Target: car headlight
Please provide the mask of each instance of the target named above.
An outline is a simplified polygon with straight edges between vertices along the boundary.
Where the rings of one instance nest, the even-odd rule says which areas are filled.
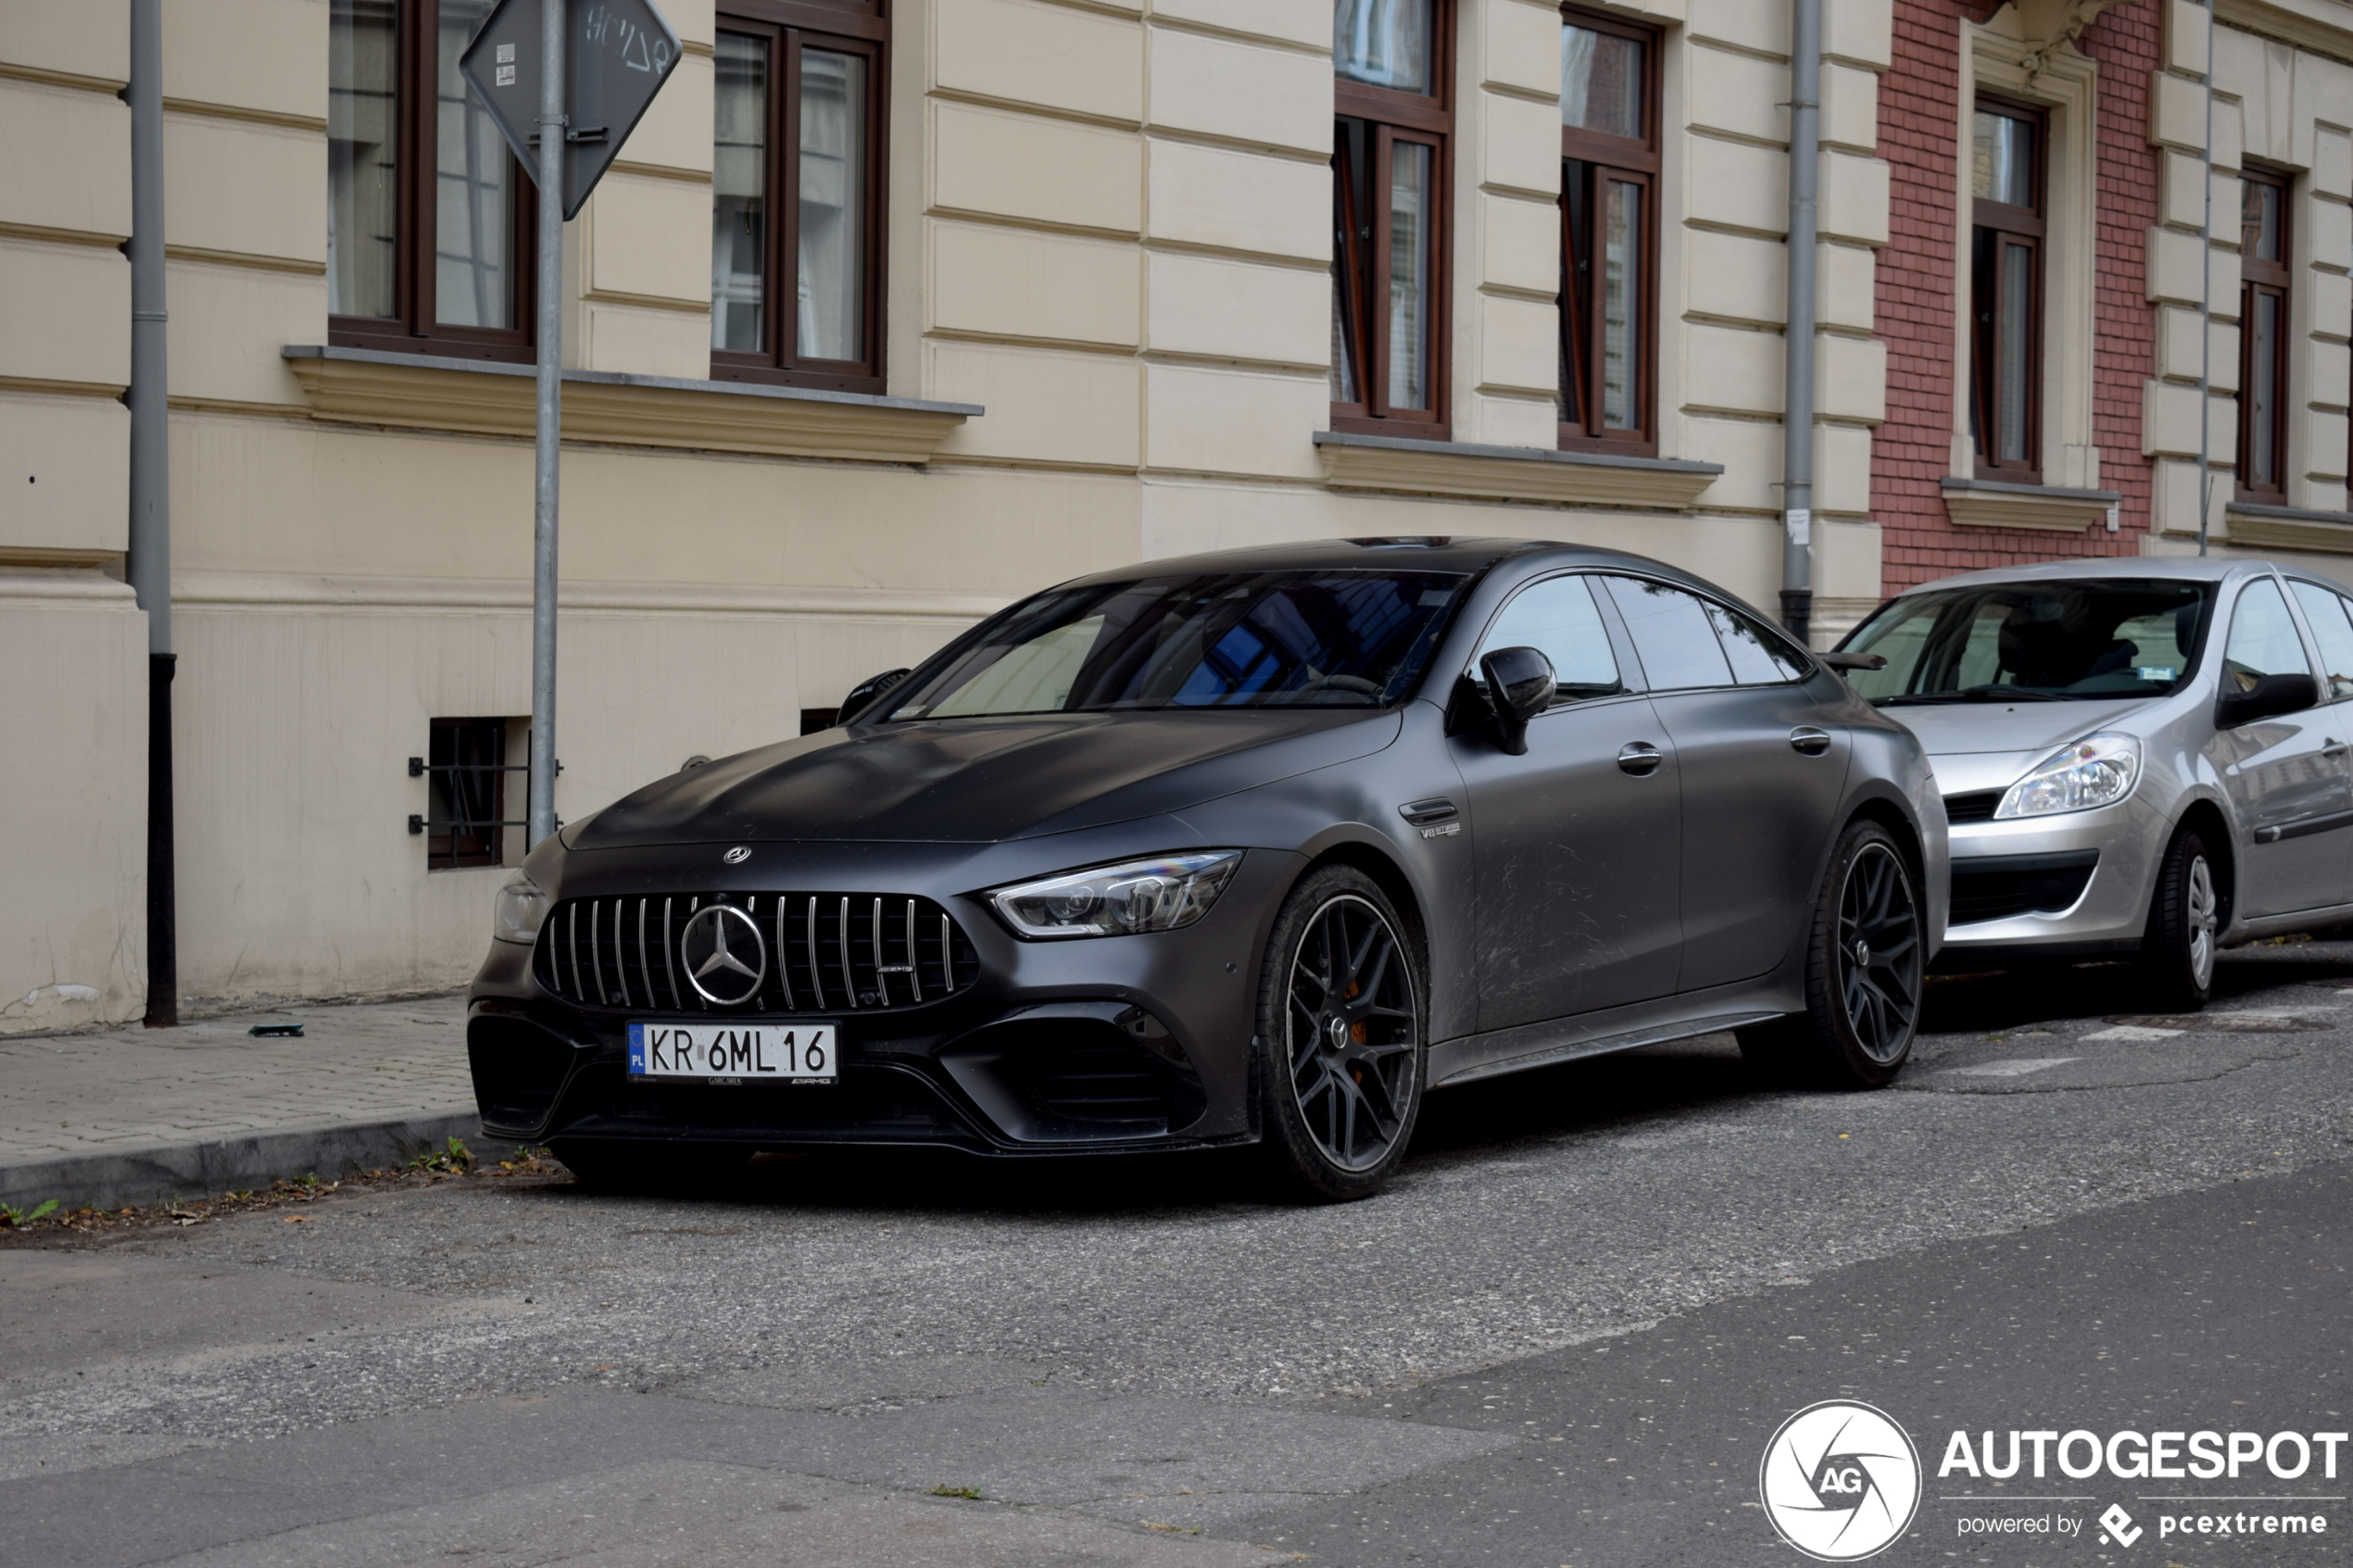
[[[1229,882],[1242,857],[1239,850],[1209,850],[1139,859],[1002,888],[988,896],[1000,917],[1019,935],[1035,938],[1104,936],[1169,931],[1189,925],[1205,914]]]
[[[2141,746],[2136,738],[2106,733],[2075,742],[2050,756],[2007,791],[1994,816],[1999,821],[2078,811],[2111,805],[2126,798],[2135,784],[2141,766]]]
[[[522,944],[535,942],[551,905],[549,898],[529,877],[519,872],[499,889],[495,901],[494,934],[497,939]]]

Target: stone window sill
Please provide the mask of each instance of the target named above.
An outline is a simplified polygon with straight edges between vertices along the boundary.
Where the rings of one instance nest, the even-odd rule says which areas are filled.
[[[561,431],[567,441],[917,465],[927,460],[955,427],[985,411],[978,406],[742,383],[704,381],[581,370],[565,370]],[[528,437],[535,429],[535,370],[525,365],[318,345],[288,345],[282,355],[302,386],[315,419],[341,422]]]
[[[2316,510],[2233,501],[2226,505],[2226,521],[2230,542],[2233,546],[2353,555],[2353,512]]]
[[[2120,504],[2120,493],[2101,490],[2075,489],[1950,477],[1942,481],[1942,490],[1950,521],[1957,526],[2076,533],[2094,524],[2106,525],[2110,510]]]
[[[1448,496],[1678,509],[1688,507],[1725,470],[1722,465],[1680,459],[1473,445],[1327,431],[1314,434],[1328,483],[1335,487]]]

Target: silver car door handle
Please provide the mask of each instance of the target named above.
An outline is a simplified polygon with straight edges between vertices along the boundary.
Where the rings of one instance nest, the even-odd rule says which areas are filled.
[[[2347,743],[2329,737],[2321,751],[2322,757],[2343,757],[2348,752],[2348,746]]]
[[[1621,770],[1635,776],[1648,776],[1656,771],[1663,761],[1664,754],[1654,744],[1638,742],[1629,744],[1622,748],[1617,757],[1617,763]]]
[[[1792,747],[1802,754],[1809,756],[1822,756],[1830,749],[1832,737],[1825,731],[1810,726],[1800,726],[1791,732],[1789,738]]]

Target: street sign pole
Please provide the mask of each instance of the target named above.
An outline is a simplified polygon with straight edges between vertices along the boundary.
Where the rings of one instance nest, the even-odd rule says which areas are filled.
[[[537,201],[536,361],[532,706],[527,839],[535,847],[555,831],[557,623],[562,293],[563,174],[567,129],[565,50],[569,5],[566,0],[542,0]]]
[[[676,65],[683,50],[678,37],[653,0],[498,0],[459,58],[460,72],[522,165],[532,170],[537,188],[536,347],[532,712],[527,831],[535,847],[555,831],[558,565],[564,224],[578,213]]]

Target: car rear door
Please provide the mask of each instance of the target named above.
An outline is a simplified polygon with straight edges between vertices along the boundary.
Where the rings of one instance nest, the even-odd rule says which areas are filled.
[[[1479,655],[1505,646],[1538,646],[1552,659],[1560,686],[1554,707],[1529,723],[1525,756],[1505,755],[1485,724],[1464,728],[1449,743],[1465,784],[1475,870],[1478,1026],[1484,1032],[1664,997],[1674,989],[1679,965],[1680,819],[1675,758],[1649,702],[1625,675],[1588,577],[1566,574],[1528,583],[1502,609],[1479,646]]]
[[[2238,914],[2257,917],[2322,908],[2344,901],[2348,830],[2353,828],[2353,789],[2347,768],[2347,709],[2325,703],[2310,709],[2254,721],[2215,733],[2206,750],[2251,842],[2238,847],[2244,862],[2237,879]],[[2310,672],[2310,659],[2275,580],[2266,576],[2248,581],[2233,606],[2221,677],[2223,691],[2248,689],[2265,674]]]
[[[1655,580],[1614,576],[1604,579],[1631,635],[1657,715],[1673,743],[1678,763],[1682,822],[1682,960],[1677,989],[1689,992],[1757,976],[1774,968],[1809,928],[1820,870],[1851,757],[1851,739],[1836,714],[1844,694],[1776,632],[1742,611]]]

